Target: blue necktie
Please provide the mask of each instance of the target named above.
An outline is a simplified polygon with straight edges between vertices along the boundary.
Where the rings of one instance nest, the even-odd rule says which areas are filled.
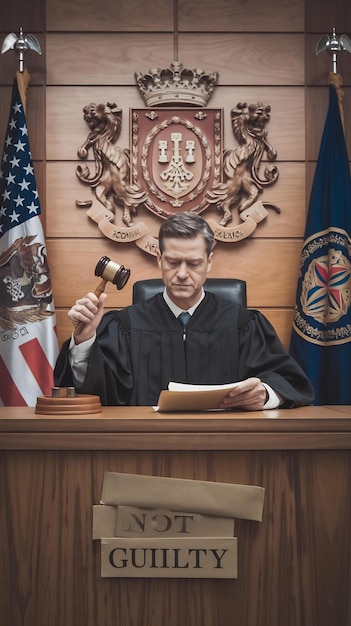
[[[186,327],[189,321],[191,316],[189,313],[190,312],[182,312],[178,317],[179,320],[184,328]]]

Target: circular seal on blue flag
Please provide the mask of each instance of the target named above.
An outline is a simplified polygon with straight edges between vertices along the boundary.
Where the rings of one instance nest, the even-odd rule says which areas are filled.
[[[333,345],[351,341],[351,241],[346,231],[332,227],[314,234],[305,241],[301,256],[300,276],[298,283],[298,292],[293,325],[296,332],[306,340],[316,344]]]

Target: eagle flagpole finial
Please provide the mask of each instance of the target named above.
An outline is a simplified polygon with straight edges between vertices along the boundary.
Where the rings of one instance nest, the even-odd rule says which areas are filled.
[[[41,48],[39,42],[35,36],[31,34],[25,35],[22,28],[20,28],[18,37],[14,32],[7,35],[4,40],[2,46],[1,53],[3,54],[11,49],[15,49],[19,57],[19,72],[23,74],[24,68],[24,58],[25,54],[28,50],[32,50],[40,55],[41,55]]]
[[[321,37],[317,43],[316,48],[316,55],[323,51],[328,51],[332,55],[333,69],[333,73],[336,74],[337,72],[337,53],[343,51],[347,51],[351,53],[351,41],[347,35],[343,34],[337,37],[335,28],[333,28],[333,32],[331,36],[326,34]]]

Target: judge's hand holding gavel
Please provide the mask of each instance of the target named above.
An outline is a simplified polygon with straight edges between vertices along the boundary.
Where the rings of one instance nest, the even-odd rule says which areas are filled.
[[[118,290],[122,289],[128,281],[130,274],[130,270],[125,268],[112,261],[107,257],[102,257],[95,267],[95,275],[102,277],[102,279],[95,291],[87,293],[83,298],[78,299],[72,308],[68,311],[68,316],[74,327],[73,333],[76,345],[93,337],[100,322],[103,314],[105,300],[107,296],[104,292],[107,281],[111,282],[116,285]]]
[[[93,337],[104,313],[104,303],[108,294],[102,292],[98,297],[94,292],[89,292],[83,297],[77,300],[73,306],[68,312],[68,316],[74,327],[73,335],[76,345]]]

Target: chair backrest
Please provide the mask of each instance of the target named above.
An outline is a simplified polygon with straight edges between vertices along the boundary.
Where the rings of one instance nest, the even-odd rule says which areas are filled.
[[[204,289],[232,302],[234,302],[246,307],[247,305],[246,283],[244,280],[232,278],[208,278],[205,282]],[[164,284],[162,279],[146,279],[144,280],[136,281],[133,286],[132,299],[133,297],[133,304],[143,300],[149,299],[157,293],[162,292],[164,288]]]

